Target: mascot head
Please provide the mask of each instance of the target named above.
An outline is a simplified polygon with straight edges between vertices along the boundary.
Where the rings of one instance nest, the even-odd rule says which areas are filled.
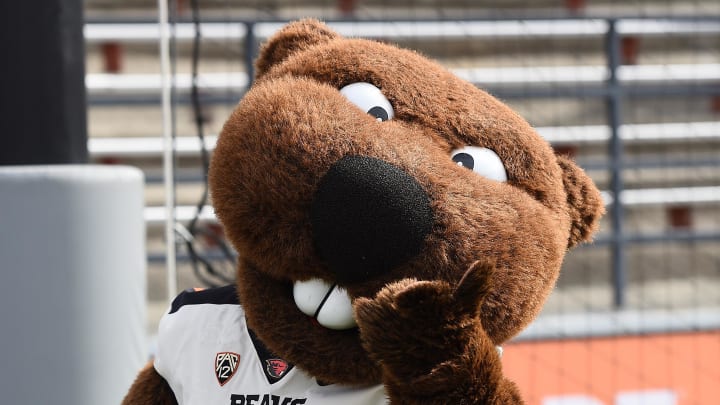
[[[363,385],[380,383],[382,367],[367,354],[354,319],[353,302],[359,298],[373,298],[386,285],[406,279],[442,281],[455,285],[470,267],[479,262],[495,269],[488,275],[490,288],[478,309],[483,328],[497,346],[517,334],[537,315],[556,280],[567,249],[591,238],[603,209],[602,199],[589,177],[568,158],[556,156],[550,146],[523,119],[498,100],[417,53],[374,41],[344,38],[318,21],[304,20],[287,25],[263,46],[257,64],[257,80],[226,122],[212,160],[210,179],[213,204],[227,235],[239,253],[238,291],[249,325],[269,349],[324,382]]]

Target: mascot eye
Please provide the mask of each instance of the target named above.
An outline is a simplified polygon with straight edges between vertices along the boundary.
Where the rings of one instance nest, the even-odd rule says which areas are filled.
[[[340,93],[346,97],[350,101],[364,111],[373,116],[379,121],[386,121],[394,117],[394,111],[391,104],[378,88],[369,83],[363,82],[358,82],[347,85],[340,89]]]
[[[455,150],[451,153],[452,159],[457,165],[462,166],[475,172],[484,177],[498,181],[503,182],[507,181],[507,174],[503,163],[497,154],[490,149],[479,147],[468,146]]]

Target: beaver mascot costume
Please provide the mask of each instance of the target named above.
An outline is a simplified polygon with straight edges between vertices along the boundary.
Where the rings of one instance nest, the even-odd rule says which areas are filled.
[[[209,179],[214,208],[227,236],[239,253],[236,286],[181,293],[160,323],[156,358],[138,376],[123,404],[263,405],[332,404],[523,404],[517,386],[503,376],[500,347],[533,321],[554,285],[567,249],[591,238],[604,208],[600,194],[586,174],[566,157],[558,156],[529,124],[496,99],[419,54],[375,41],[345,38],[316,20],[304,20],[289,24],[264,44],[256,63],[257,79],[225,124],[212,159]]]

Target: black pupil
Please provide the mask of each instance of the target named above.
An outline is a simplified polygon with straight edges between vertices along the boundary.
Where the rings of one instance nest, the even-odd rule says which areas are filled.
[[[378,106],[375,106],[370,109],[367,113],[375,117],[380,119],[382,121],[387,121],[388,119],[388,115],[387,111],[383,108]]]
[[[452,160],[462,166],[471,170],[474,168],[474,160],[472,156],[466,153],[458,153],[452,157]]]

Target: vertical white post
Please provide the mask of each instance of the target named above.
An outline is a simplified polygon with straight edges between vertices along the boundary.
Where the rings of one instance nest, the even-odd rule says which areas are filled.
[[[162,95],[163,137],[164,141],[163,168],[166,219],[165,228],[167,279],[167,298],[171,302],[177,293],[177,279],[176,256],[174,227],[175,223],[175,200],[174,177],[174,142],[171,123],[172,118],[171,111],[171,73],[169,43],[170,33],[168,18],[167,0],[158,0],[159,21],[160,35],[159,41],[160,45],[160,55],[162,82]]]

